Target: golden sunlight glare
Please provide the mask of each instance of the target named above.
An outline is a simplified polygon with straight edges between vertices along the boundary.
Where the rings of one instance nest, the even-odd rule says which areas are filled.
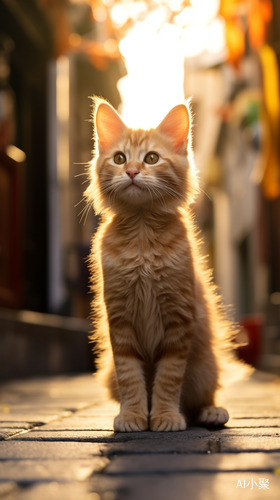
[[[184,63],[181,43],[179,38],[180,30],[174,25],[162,23],[162,12],[158,10],[149,15],[144,22],[137,23],[129,34],[119,43],[119,49],[125,59],[128,75],[119,80],[118,86],[122,99],[122,107],[121,114],[126,124],[132,127],[139,126],[146,128],[155,127],[169,110],[184,99],[183,87],[184,71]],[[158,21],[163,25],[158,31]]]
[[[125,123],[132,128],[140,126],[147,129],[157,126],[171,108],[185,99],[184,92],[184,63],[186,57],[191,58],[204,54],[212,55],[224,53],[226,47],[224,20],[219,16],[220,0],[191,0],[188,6],[184,7],[181,0],[163,1],[153,1],[153,8],[147,11],[147,4],[142,1],[136,2],[126,1],[115,3],[110,12],[111,21],[116,24],[124,24],[129,17],[135,20],[131,28],[119,42],[119,49],[124,59],[127,71],[127,75],[119,80],[118,87],[121,97],[122,103],[119,111]]]

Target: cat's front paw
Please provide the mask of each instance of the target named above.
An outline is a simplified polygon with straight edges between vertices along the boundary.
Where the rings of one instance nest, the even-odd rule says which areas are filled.
[[[162,432],[177,431],[181,431],[186,429],[186,422],[183,416],[179,412],[171,411],[167,411],[160,414],[156,414],[151,417],[150,423],[150,427],[152,431]]]
[[[200,414],[198,418],[198,424],[200,425],[212,427],[213,426],[218,427],[224,425],[229,419],[229,415],[226,409],[219,407],[210,406],[202,409]]]
[[[122,412],[114,418],[114,430],[117,432],[135,432],[144,431],[148,429],[148,418],[144,415],[137,415],[134,413],[128,412]]]

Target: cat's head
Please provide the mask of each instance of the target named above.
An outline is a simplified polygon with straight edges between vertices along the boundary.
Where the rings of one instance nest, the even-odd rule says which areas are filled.
[[[192,201],[196,183],[194,169],[189,160],[190,124],[190,113],[186,105],[182,104],[175,106],[155,129],[145,130],[134,130],[127,127],[112,106],[105,101],[99,99],[95,101],[94,122],[96,149],[90,168],[90,185],[85,193],[86,197],[93,202],[96,213],[131,211],[137,209],[160,210],[171,213],[184,204]]]

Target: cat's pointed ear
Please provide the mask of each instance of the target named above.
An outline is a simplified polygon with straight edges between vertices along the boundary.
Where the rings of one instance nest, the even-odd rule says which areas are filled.
[[[126,127],[117,113],[109,104],[103,102],[99,104],[97,109],[95,119],[96,129],[98,141],[100,146],[105,150],[122,135],[126,129]]]
[[[180,150],[182,146],[187,144],[188,136],[189,136],[190,122],[189,113],[187,108],[184,104],[180,104],[171,109],[171,110],[165,117],[156,129],[160,134],[165,136],[172,141],[175,150],[178,151]]]

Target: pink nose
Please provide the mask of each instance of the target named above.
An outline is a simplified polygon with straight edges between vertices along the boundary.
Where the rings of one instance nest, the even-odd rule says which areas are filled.
[[[136,175],[139,174],[139,171],[138,171],[134,169],[128,169],[126,172],[126,173],[131,179],[132,181]]]

